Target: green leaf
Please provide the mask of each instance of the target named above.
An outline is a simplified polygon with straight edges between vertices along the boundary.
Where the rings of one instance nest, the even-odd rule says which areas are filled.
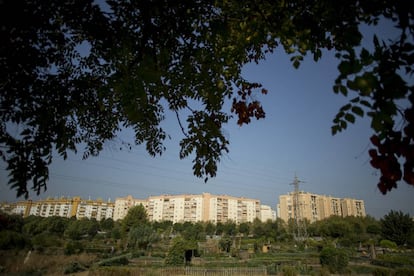
[[[342,111],[342,112],[350,110],[352,106],[351,104],[347,104],[345,105],[342,107],[341,107],[340,111]]]
[[[345,96],[347,96],[348,92],[347,88],[345,86],[341,85],[340,88],[340,92]]]
[[[352,110],[353,113],[361,117],[365,116],[364,115],[364,112],[362,108],[358,106],[353,106],[351,110]]]
[[[360,103],[361,104],[367,107],[371,108],[371,104],[367,101],[365,100],[361,100]]]
[[[374,35],[373,40],[374,45],[377,49],[379,47],[379,43],[378,38],[376,35]]]
[[[338,68],[341,74],[346,75],[350,74],[352,72],[352,68],[350,63],[346,61],[342,61],[338,66]]]
[[[358,97],[353,98],[350,102],[352,103],[356,103],[359,102],[360,98]]]
[[[371,127],[375,130],[373,131],[380,132],[384,129],[383,123],[382,125],[382,121],[379,115],[380,114],[373,114],[372,120],[371,123]]]
[[[345,116],[345,118],[348,122],[353,123],[355,122],[355,116],[349,113],[346,113]]]
[[[364,47],[361,51],[360,57],[361,59],[362,64],[366,65],[364,66],[371,64],[372,62],[371,56],[369,52]]]
[[[347,127],[347,123],[346,122],[342,120],[341,122],[340,120],[340,128],[342,129],[346,129]]]
[[[317,49],[314,54],[313,58],[315,62],[317,61],[321,58],[322,54],[321,50],[319,49]]]

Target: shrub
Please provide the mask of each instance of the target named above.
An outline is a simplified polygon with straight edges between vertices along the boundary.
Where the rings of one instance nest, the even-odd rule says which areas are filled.
[[[397,244],[395,242],[388,240],[381,240],[380,242],[380,246],[383,247],[391,249],[397,249]]]
[[[65,247],[64,252],[67,255],[78,254],[83,252],[84,248],[82,243],[77,241],[71,241],[67,243]]]
[[[116,256],[118,257],[109,258],[111,259],[104,260],[99,263],[100,266],[112,266],[127,265],[129,262],[128,258],[125,256]]]
[[[66,266],[64,270],[64,274],[70,274],[84,271],[87,269],[79,263],[77,262],[73,262]]]
[[[144,256],[145,256],[145,250],[135,250],[134,252],[133,250],[131,257],[134,258],[138,258]]]
[[[348,264],[349,260],[349,257],[346,251],[342,249],[330,247],[323,248],[320,254],[320,262],[322,266],[327,267],[330,271],[332,273],[339,272],[343,272],[346,268]]]
[[[282,269],[282,275],[285,276],[294,276],[298,275],[296,269],[294,267],[288,266],[284,266]]]
[[[0,249],[5,250],[18,248],[16,249],[21,249],[25,247],[30,245],[30,243],[24,236],[24,235],[14,231],[6,230],[4,231],[0,231]]]
[[[395,275],[402,276],[413,276],[414,274],[414,269],[406,268],[398,268],[396,271]]]
[[[375,276],[392,276],[392,271],[390,269],[382,268],[376,268],[372,271],[372,275]]]

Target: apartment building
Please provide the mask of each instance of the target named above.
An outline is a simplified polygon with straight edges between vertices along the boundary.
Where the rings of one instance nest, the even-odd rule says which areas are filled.
[[[95,219],[98,221],[113,218],[114,208],[114,202],[106,202],[101,199],[93,200],[83,200],[78,197],[74,198],[74,202],[73,206],[76,211],[75,216],[79,219],[86,218],[91,219]]]
[[[35,201],[30,200],[13,203],[3,203],[0,208],[7,213],[12,214],[17,214],[26,217],[31,215],[45,217],[57,216],[70,218],[71,217],[75,217],[79,219],[84,218],[100,220],[109,218],[113,218],[114,202],[106,202],[101,199],[93,200],[84,200],[79,197],[68,198],[64,197],[58,198],[48,198],[43,200]]]
[[[265,222],[269,220],[273,221],[276,220],[276,211],[272,210],[270,206],[266,205],[261,205],[261,215],[260,217],[261,221]]]
[[[44,200],[36,201],[35,202],[30,200],[27,205],[28,207],[27,214],[26,212],[25,216],[33,215],[35,216],[48,217],[53,216],[68,217],[77,216],[73,207],[74,199],[70,198],[60,197],[62,198],[48,198]]]
[[[156,196],[151,196],[146,199],[137,199],[130,196],[116,198],[115,202],[106,202],[101,199],[93,200],[90,199],[86,200],[79,197],[67,198],[63,197],[59,198],[48,198],[44,200],[34,201],[24,201],[8,204],[0,204],[0,208],[7,213],[18,214],[24,216],[32,215],[46,217],[54,216],[95,219],[99,221],[110,218],[116,220],[123,219],[127,214],[131,207],[142,204],[146,210],[150,221],[192,222],[207,221],[215,223],[224,223],[228,221],[232,221],[238,224],[245,222],[253,222],[256,218],[266,222],[269,219],[275,219],[274,211],[268,205],[261,205],[259,200],[241,197],[236,197],[225,195],[213,195],[209,193],[201,194],[164,195]]]
[[[29,209],[28,204],[30,203],[27,201],[21,201],[13,203],[8,203],[6,202],[0,203],[0,209],[1,211],[6,213],[9,214],[17,215],[26,216],[27,213]]]
[[[279,196],[279,203],[277,207],[278,211],[278,216],[287,222],[290,219],[306,219],[312,222],[324,219],[334,215],[343,217],[348,216],[359,216],[363,217],[366,216],[364,201],[362,200],[347,198],[340,198],[329,196],[315,194],[301,191],[297,193],[292,192],[288,194]]]
[[[164,195],[156,196],[151,196],[146,200],[133,199],[131,195],[124,198],[117,198],[115,201],[115,213],[114,220],[121,219],[126,215],[130,207],[137,205],[137,203],[142,204],[146,209],[150,221],[159,221],[168,220],[174,223],[179,222],[187,222],[210,221],[214,223],[232,221],[237,223],[246,222],[251,222],[256,218],[261,218],[261,206],[260,201],[241,197],[236,197],[225,195],[213,195],[209,193],[201,194]]]
[[[131,207],[136,206],[142,204],[146,209],[148,206],[148,201],[146,200],[133,198],[131,195],[129,195],[125,197],[119,197],[115,199],[114,208],[113,218],[114,220],[118,220],[123,218],[127,215],[128,211]]]

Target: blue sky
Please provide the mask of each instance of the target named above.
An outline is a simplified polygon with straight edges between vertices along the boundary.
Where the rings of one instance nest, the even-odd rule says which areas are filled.
[[[299,188],[308,192],[343,197],[349,197],[365,200],[367,214],[380,218],[391,210],[400,210],[414,216],[414,205],[412,201],[414,187],[401,182],[397,189],[383,196],[376,187],[379,176],[369,163],[368,151],[370,147],[369,138],[372,134],[368,120],[359,118],[354,125],[350,125],[346,131],[332,137],[330,127],[338,109],[350,99],[333,93],[332,87],[337,74],[337,61],[331,52],[326,52],[317,64],[308,56],[297,70],[292,67],[287,56],[282,51],[277,51],[258,65],[253,64],[245,67],[244,74],[247,79],[262,83],[269,92],[267,96],[256,95],[263,105],[267,118],[239,127],[234,119],[223,129],[230,142],[230,152],[224,156],[219,165],[218,175],[206,183],[192,175],[191,159],[180,160],[178,143],[182,136],[174,115],[168,114],[163,126],[171,136],[171,140],[166,140],[167,151],[160,157],[152,158],[146,152],[144,146],[136,146],[131,151],[119,150],[120,141],[108,142],[99,157],[82,160],[82,154],[75,155],[71,154],[66,162],[57,156],[50,168],[50,179],[47,192],[43,193],[37,198],[33,192],[30,197],[34,200],[51,196],[80,196],[84,198],[100,198],[113,200],[130,194],[137,198],[145,198],[151,195],[188,193],[195,194],[205,192],[255,198],[275,209],[279,195],[293,191],[292,183],[295,173],[303,182]],[[4,164],[0,164],[0,201],[16,201],[15,194],[7,185],[7,174]],[[133,141],[132,131],[125,131],[120,134],[120,138],[127,141]]]

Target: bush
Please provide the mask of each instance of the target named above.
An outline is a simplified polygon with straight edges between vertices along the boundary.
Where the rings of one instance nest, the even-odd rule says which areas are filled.
[[[381,266],[392,268],[398,268],[402,266],[414,266],[414,261],[410,257],[402,255],[390,254],[386,254],[382,255],[379,255],[377,259],[371,261],[371,264]]]
[[[32,246],[37,249],[38,248],[58,247],[61,247],[62,245],[62,240],[61,240],[56,236],[46,232],[44,232],[33,236],[32,241]]]
[[[30,242],[24,237],[24,235],[14,231],[6,230],[4,231],[0,231],[0,249],[4,250],[11,249],[21,249],[25,247],[26,246],[30,246]]]
[[[129,261],[127,257],[125,256],[116,256],[118,257],[109,258],[111,259],[104,260],[99,263],[100,266],[111,266],[128,265],[129,263]]]
[[[406,268],[398,268],[396,271],[395,275],[402,276],[413,276],[414,274],[414,269]]]
[[[145,256],[145,250],[135,250],[134,252],[133,250],[131,257],[134,258],[138,258],[144,256]]]
[[[67,255],[78,254],[83,252],[84,248],[82,243],[77,241],[71,241],[67,243],[65,247],[64,252]]]
[[[294,276],[298,275],[296,270],[295,267],[288,266],[284,266],[282,269],[282,275],[285,276]]]
[[[346,269],[347,266],[349,261],[349,257],[346,251],[345,250],[331,247],[327,247],[323,249],[322,250],[320,254],[320,262],[322,266],[327,267],[330,271],[331,273],[342,272]]]
[[[86,269],[86,268],[77,262],[73,262],[66,266],[64,270],[64,274],[70,274],[85,271]]]
[[[392,276],[392,271],[390,269],[382,268],[376,268],[372,271],[372,275],[375,276]]]
[[[381,240],[380,242],[380,246],[386,248],[393,249],[397,249],[397,244],[395,242],[388,240]]]

